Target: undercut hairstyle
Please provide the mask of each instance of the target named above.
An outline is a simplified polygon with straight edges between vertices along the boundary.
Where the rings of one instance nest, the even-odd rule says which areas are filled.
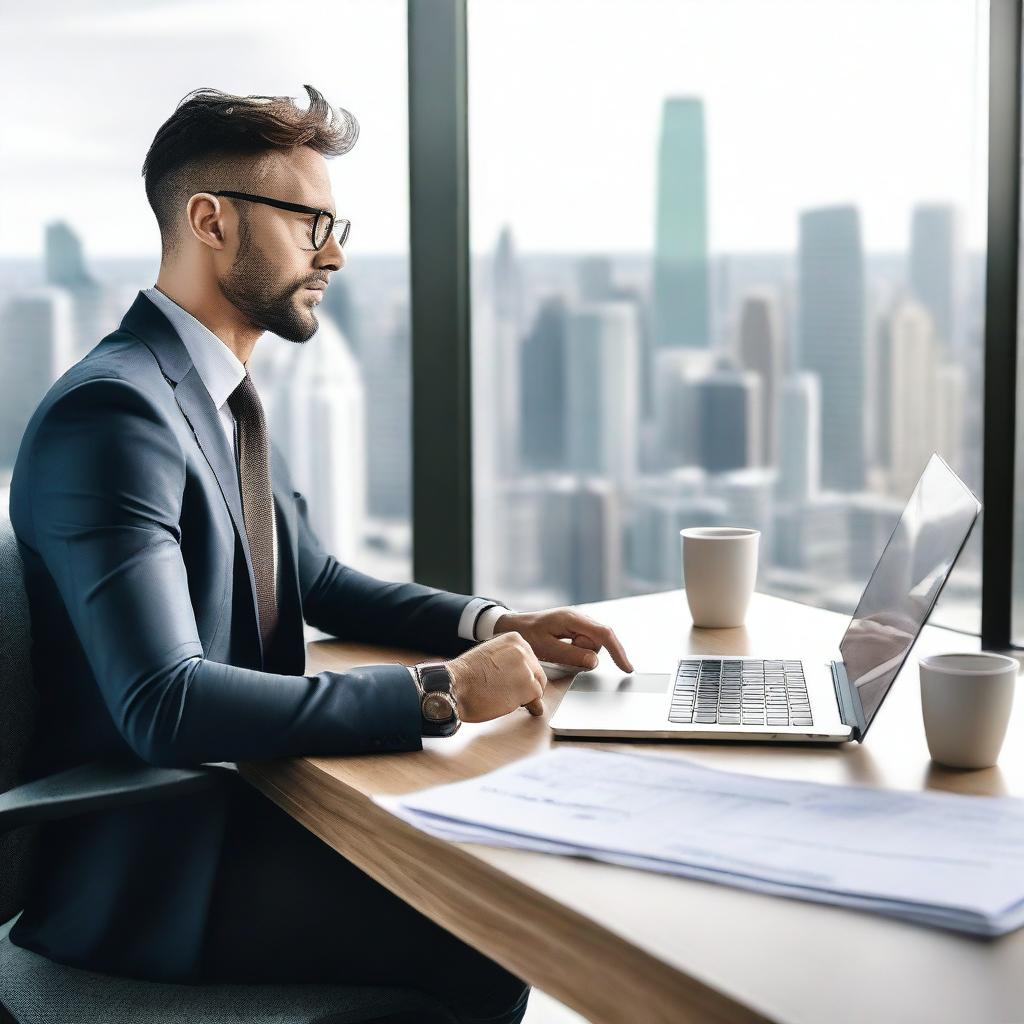
[[[355,117],[342,107],[332,107],[317,89],[304,84],[310,100],[308,109],[302,111],[289,96],[238,96],[210,88],[199,88],[186,95],[158,130],[141,167],[147,197],[156,217],[161,235],[162,260],[168,260],[179,250],[186,227],[186,205],[193,194],[205,191],[258,191],[258,183],[265,178],[271,153],[306,144],[327,158],[348,153],[358,138],[359,126]],[[243,228],[246,222],[245,204],[238,204]]]

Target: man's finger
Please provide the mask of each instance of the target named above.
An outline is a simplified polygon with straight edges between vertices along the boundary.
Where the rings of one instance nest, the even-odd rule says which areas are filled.
[[[543,699],[542,697],[538,697],[524,705],[523,705],[532,716],[543,716],[545,709]]]
[[[633,667],[620,642],[612,629],[597,622],[591,622],[588,627],[591,634],[595,635],[605,644],[617,666],[625,672],[634,672]]]

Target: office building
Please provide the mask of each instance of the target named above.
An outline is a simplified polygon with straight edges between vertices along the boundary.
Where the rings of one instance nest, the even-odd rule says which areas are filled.
[[[878,350],[877,382],[878,394],[879,461],[887,470],[889,494],[905,497],[912,490],[935,446],[939,413],[938,394],[938,347],[931,316],[924,306],[912,300],[905,300],[896,304],[883,322]]]
[[[599,476],[621,483],[635,474],[637,463],[637,428],[638,414],[637,359],[639,328],[635,306],[628,302],[594,303],[571,310],[568,317],[566,336],[566,365],[570,368],[566,378],[566,467],[576,473]]]
[[[706,152],[704,108],[702,99],[690,97],[672,97],[664,102],[657,166],[657,197],[653,285],[654,341],[656,347],[708,348],[711,344],[708,265]]]
[[[323,317],[313,343],[298,346],[269,333],[260,340],[261,347],[283,347],[284,355],[274,355],[274,381],[269,399],[263,395],[270,428],[288,462],[294,483],[307,499],[310,521],[326,549],[343,562],[358,562],[366,526],[367,504],[367,458],[364,386],[357,362],[337,326],[328,317]]]
[[[816,374],[802,372],[789,375],[783,380],[780,392],[779,418],[778,496],[780,501],[804,503],[813,499],[818,493],[821,467],[820,443],[821,433],[821,410],[819,380]]]
[[[492,333],[490,350],[493,363],[488,370],[494,402],[488,406],[495,423],[495,453],[502,471],[506,475],[516,471],[519,454],[520,396],[520,347],[525,325],[524,287],[511,229],[506,226],[501,230],[494,257],[491,283],[493,319],[490,329]]]
[[[818,595],[848,577],[848,551],[850,524],[847,501],[844,496],[834,493],[813,494],[805,499],[780,504],[775,511],[773,527],[773,561],[778,567],[799,572]]]
[[[623,592],[623,519],[620,492],[610,480],[584,475],[564,474],[549,480],[543,503],[543,560],[545,567],[545,583],[564,591],[570,604],[606,599]]]
[[[959,212],[952,204],[931,203],[915,205],[912,214],[908,280],[912,294],[931,314],[939,350],[945,358],[961,347],[959,313],[963,305],[963,252],[962,231]]]
[[[67,289],[46,286],[26,291],[8,301],[0,314],[0,473],[7,474],[13,468],[23,432],[34,410],[48,389],[76,360],[73,301]]]
[[[743,303],[740,318],[737,343],[737,356],[740,367],[757,374],[761,383],[761,415],[756,446],[758,450],[757,462],[766,465],[774,465],[778,460],[777,427],[780,383],[784,368],[783,340],[776,297],[770,292],[762,291],[747,296]]]
[[[694,388],[699,444],[699,464],[711,473],[750,467],[758,463],[758,437],[761,426],[762,384],[758,374],[739,370],[726,365],[721,365],[695,383]]]
[[[858,492],[865,484],[867,464],[866,379],[867,367],[864,266],[859,211],[853,206],[836,206],[802,212],[799,233],[799,271],[798,358],[800,367],[818,374],[821,391],[821,442],[822,482],[825,488]]]
[[[60,221],[46,225],[44,241],[44,271],[46,284],[65,290],[71,300],[71,317],[75,358],[83,356],[107,334],[116,328],[120,317],[109,293],[95,278],[86,265],[81,240],[67,223]]]
[[[521,406],[519,418],[521,434],[521,465],[528,470],[561,469],[565,466],[566,401],[567,377],[566,354],[567,309],[564,297],[553,295],[543,301],[532,326],[523,339],[520,352],[521,368]]]
[[[361,370],[365,388],[366,427],[367,513],[373,517],[395,521],[408,521],[411,515],[412,490],[411,441],[411,348],[409,334],[409,321],[406,304],[396,304],[391,326],[366,347],[361,362]]]
[[[645,470],[654,471],[673,469],[682,466],[701,465],[701,442],[699,408],[697,397],[697,386],[712,373],[714,364],[711,352],[680,349],[655,349],[653,355],[653,429],[650,435],[650,448],[645,460]]]

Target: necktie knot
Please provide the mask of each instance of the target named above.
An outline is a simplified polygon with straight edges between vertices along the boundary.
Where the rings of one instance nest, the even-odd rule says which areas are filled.
[[[247,369],[245,375],[228,397],[228,404],[235,416],[240,419],[250,415],[257,409],[262,416],[262,404],[251,377]]]

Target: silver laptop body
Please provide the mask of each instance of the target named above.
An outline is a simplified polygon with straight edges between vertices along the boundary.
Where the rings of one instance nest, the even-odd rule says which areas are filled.
[[[869,579],[834,659],[830,663],[806,662],[796,652],[777,658],[693,655],[680,659],[672,673],[624,673],[603,668],[577,675],[550,722],[555,736],[563,737],[832,742],[862,741],[935,603],[981,511],[981,503],[938,454],[932,455]]]

